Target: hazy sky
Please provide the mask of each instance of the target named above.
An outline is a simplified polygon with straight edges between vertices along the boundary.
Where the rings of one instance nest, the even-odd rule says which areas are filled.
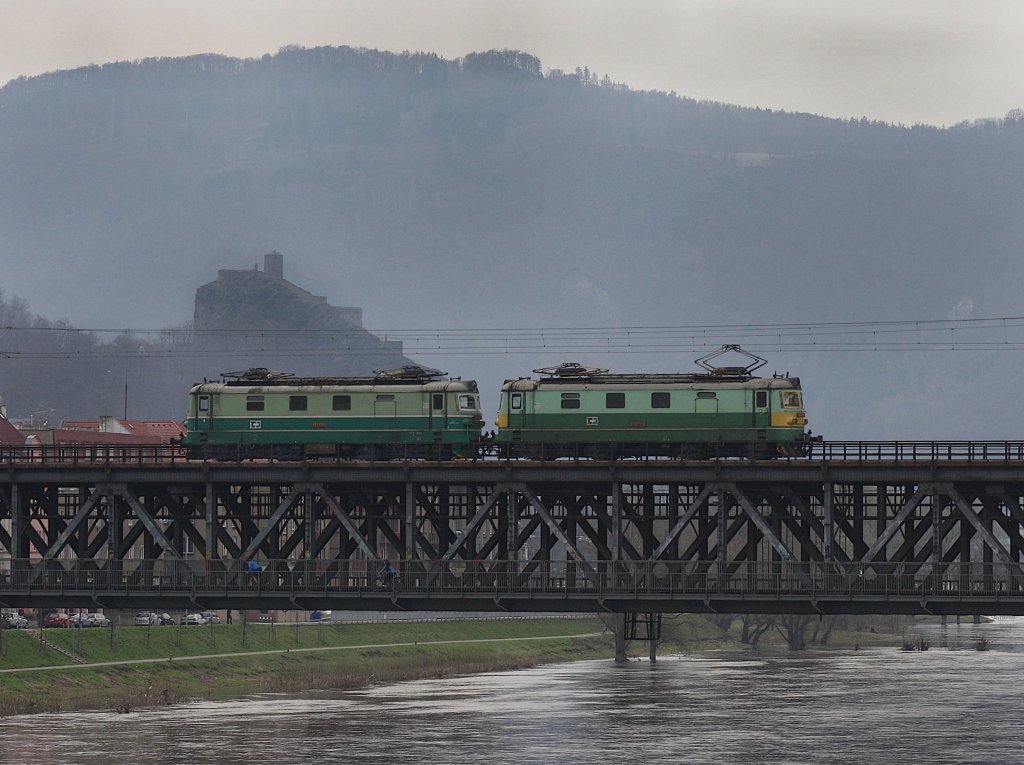
[[[430,50],[450,58],[489,48],[517,48],[537,54],[547,68],[587,67],[637,88],[672,90],[689,97],[838,116],[866,116],[891,122],[949,124],[965,119],[1003,115],[1011,108],[1024,107],[1024,0],[564,0],[0,0],[0,80],[106,61],[210,52],[253,57],[286,45],[350,45],[395,50]]]

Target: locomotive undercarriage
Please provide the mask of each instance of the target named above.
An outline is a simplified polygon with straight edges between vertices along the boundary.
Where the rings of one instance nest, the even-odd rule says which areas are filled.
[[[444,461],[462,457],[473,457],[464,446],[448,444],[255,444],[216,445],[208,444],[186,447],[187,455],[191,459],[226,461],[270,460],[289,461],[372,461],[425,460]]]
[[[526,443],[492,444],[490,453],[504,459],[528,459],[541,461],[555,459],[589,459],[607,461],[621,459],[671,459],[696,460],[732,457],[759,460],[791,456],[806,456],[810,451],[810,442],[785,444],[757,442],[687,443],[657,443]]]
[[[498,443],[485,439],[472,446],[445,444],[212,444],[188,446],[186,450],[189,459],[223,461],[275,460],[280,461],[442,461],[464,459],[520,459],[542,461],[561,459],[611,461],[622,459],[667,459],[696,460],[726,458],[742,458],[757,460],[804,456],[809,453],[810,442],[800,442],[783,444],[761,442],[679,443]]]

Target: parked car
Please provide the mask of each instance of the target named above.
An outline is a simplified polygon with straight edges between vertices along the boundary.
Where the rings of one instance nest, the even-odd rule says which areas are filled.
[[[199,613],[187,613],[182,616],[180,623],[182,625],[202,625],[206,623],[204,617]]]
[[[62,628],[70,627],[70,620],[67,614],[52,612],[46,614],[43,619],[43,627]]]
[[[160,618],[158,614],[151,612],[138,612],[135,617],[134,622],[134,626],[151,626],[160,624]]]
[[[204,611],[200,614],[204,620],[208,624],[220,624],[222,620],[215,611]]]
[[[16,614],[11,614],[0,617],[0,629],[24,629],[28,627],[28,620],[23,616]]]
[[[162,626],[170,625],[174,625],[175,623],[174,619],[169,614],[165,612],[158,615],[158,624]]]
[[[103,614],[99,613],[88,613],[83,616],[83,626],[96,627],[109,627],[111,623],[109,618]]]

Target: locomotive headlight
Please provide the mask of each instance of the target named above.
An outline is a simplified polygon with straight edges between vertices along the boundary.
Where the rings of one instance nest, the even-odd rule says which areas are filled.
[[[508,413],[499,413],[495,423],[497,427],[502,428],[508,427]]]

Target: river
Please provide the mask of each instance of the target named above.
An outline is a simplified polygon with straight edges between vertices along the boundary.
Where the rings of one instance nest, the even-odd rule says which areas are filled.
[[[840,652],[684,655],[618,665],[608,661],[592,661],[452,679],[410,682],[361,690],[195,703],[136,713],[73,713],[0,718],[0,763],[18,765],[322,764],[483,763],[691,763],[695,765],[770,763],[781,765],[931,763],[1024,763],[1021,711],[1024,706],[1024,619],[1005,619],[984,625],[917,625],[912,634],[925,636],[931,650],[910,653],[889,647]],[[988,651],[975,650],[981,637],[988,641]]]

